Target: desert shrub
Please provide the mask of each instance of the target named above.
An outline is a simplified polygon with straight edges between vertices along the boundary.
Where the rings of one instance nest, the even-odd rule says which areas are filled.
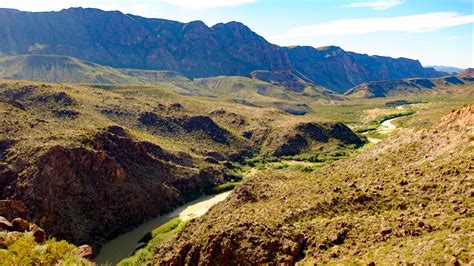
[[[272,167],[273,170],[278,170],[285,169],[289,167],[289,165],[285,163],[279,163],[281,164],[277,164]]]
[[[66,265],[89,265],[90,263],[81,257],[73,253],[73,250],[77,247],[63,240],[59,241],[53,238],[47,240],[45,243],[41,244],[36,243],[32,234],[28,233],[21,233],[15,232],[14,233],[1,232],[0,235],[5,241],[6,249],[0,249],[0,257],[1,265],[53,265],[60,262]]]

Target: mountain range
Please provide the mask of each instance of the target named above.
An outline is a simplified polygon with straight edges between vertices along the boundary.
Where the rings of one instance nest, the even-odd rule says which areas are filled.
[[[166,70],[178,72],[189,78],[220,76],[248,76],[252,71],[290,72],[323,87],[338,92],[344,92],[350,88],[364,82],[418,77],[423,78],[431,78],[447,75],[432,68],[424,68],[419,61],[405,58],[394,58],[353,53],[334,46],[317,48],[303,46],[289,47],[282,47],[272,44],[243,24],[238,22],[220,23],[210,27],[199,21],[184,23],[162,19],[146,18],[116,11],[106,11],[88,8],[72,8],[54,12],[26,12],[10,9],[0,9],[0,54],[5,55],[36,54],[59,55],[69,56],[111,67],[154,70]]]

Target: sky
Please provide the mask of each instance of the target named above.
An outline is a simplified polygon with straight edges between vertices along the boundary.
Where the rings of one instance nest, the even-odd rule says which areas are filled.
[[[306,45],[317,47],[332,45],[339,46],[347,51],[377,55],[418,59],[424,65],[441,65],[465,68],[474,66],[474,48],[473,43],[474,23],[473,0],[132,0],[1,0],[0,8],[13,8],[25,11],[58,11],[64,8],[75,7],[92,7],[107,10],[114,10],[146,17],[161,18],[186,22],[197,20],[202,20],[209,26],[222,22],[237,21],[242,22],[269,41],[281,46]]]

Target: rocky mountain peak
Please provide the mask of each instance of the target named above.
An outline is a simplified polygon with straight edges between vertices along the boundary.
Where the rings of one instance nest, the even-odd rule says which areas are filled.
[[[255,70],[297,72],[315,84],[337,92],[342,92],[363,82],[418,77],[436,77],[443,75],[433,69],[423,68],[419,62],[415,60],[400,58],[379,57],[347,52],[336,46],[315,48],[307,46],[300,46],[285,48],[272,44],[240,22],[219,23],[210,28],[201,21],[183,23],[167,20],[146,18],[122,13],[118,11],[107,11],[91,8],[70,8],[57,12],[26,12],[1,9],[0,17],[0,53],[5,55],[40,54],[69,56],[111,67],[177,71],[190,78],[227,75],[232,76],[246,76]]]
[[[188,23],[184,24],[183,29],[184,32],[191,31],[196,31],[200,32],[205,31],[210,31],[210,29],[203,21],[197,20],[196,21],[192,21]]]

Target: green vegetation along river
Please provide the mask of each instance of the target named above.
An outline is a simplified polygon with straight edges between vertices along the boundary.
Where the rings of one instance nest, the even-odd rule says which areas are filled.
[[[211,207],[227,198],[231,191],[226,192],[215,195],[205,195],[174,210],[173,212],[163,215],[157,217],[144,223],[137,228],[127,233],[121,235],[105,244],[98,255],[95,259],[95,262],[99,264],[104,263],[109,263],[116,264],[123,259],[129,256],[135,249],[138,243],[143,236],[154,229],[166,223],[175,217],[179,217],[184,221],[200,216],[206,213]]]

